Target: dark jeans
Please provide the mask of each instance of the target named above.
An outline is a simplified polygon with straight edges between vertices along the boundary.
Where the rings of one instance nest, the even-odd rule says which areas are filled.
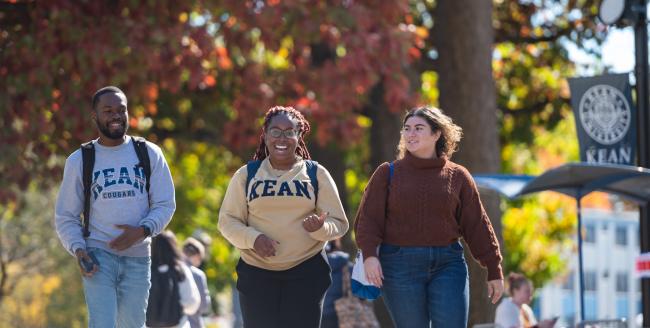
[[[469,300],[469,284],[467,267],[460,242],[455,242],[448,246],[436,247],[402,247],[383,244],[380,248],[379,256],[384,278],[382,291],[384,299],[393,320],[397,328],[421,328],[425,327],[446,328],[467,327]]]
[[[238,279],[237,286],[239,293],[241,309],[245,328],[255,328],[259,327],[268,328],[318,328],[320,324],[323,299],[326,291],[331,283],[330,267],[320,253],[295,267],[284,271],[271,271],[248,265],[240,259],[237,268]]]

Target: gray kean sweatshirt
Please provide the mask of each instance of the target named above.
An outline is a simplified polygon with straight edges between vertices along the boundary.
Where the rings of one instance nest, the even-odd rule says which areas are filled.
[[[66,161],[62,183],[60,187],[55,210],[55,224],[58,235],[65,249],[72,254],[79,248],[97,247],[118,255],[137,257],[150,256],[150,248],[151,238],[147,238],[122,251],[111,249],[107,244],[124,232],[114,225],[125,224],[134,226],[147,225],[151,230],[153,235],[159,234],[170,221],[175,209],[175,198],[174,187],[169,168],[161,150],[156,144],[146,142],[151,165],[150,191],[147,196],[144,169],[136,165],[139,161],[132,143],[132,138],[128,137],[123,144],[113,147],[102,146],[94,139],[95,161],[92,177],[92,185],[90,199],[90,222],[89,227],[90,235],[87,239],[83,239],[81,215],[84,203],[82,154],[80,149],[72,153]]]

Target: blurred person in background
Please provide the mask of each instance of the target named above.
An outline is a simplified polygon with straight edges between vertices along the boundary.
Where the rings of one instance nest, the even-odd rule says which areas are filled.
[[[348,253],[341,250],[341,239],[337,239],[329,242],[326,246],[327,257],[332,271],[331,275],[332,279],[332,282],[325,295],[323,310],[323,316],[320,328],[339,328],[339,323],[335,307],[335,301],[342,297],[343,297],[343,270],[349,270],[351,275],[352,264],[349,259],[350,257]]]
[[[198,309],[195,313],[189,315],[188,318],[191,328],[201,328],[205,327],[203,320],[203,316],[209,314],[211,309],[211,300],[205,273],[200,268],[205,257],[205,246],[198,240],[192,237],[188,237],[185,241],[182,248],[183,253],[185,257],[186,263],[189,267],[200,294],[200,305]]]
[[[532,282],[522,274],[518,273],[510,273],[507,278],[508,292],[510,297],[504,298],[498,306],[496,310],[495,323],[499,328],[550,328],[554,326],[557,318],[542,321],[538,322],[532,310],[528,304],[532,301],[533,291]]]
[[[188,316],[197,312],[201,304],[200,293],[194,281],[190,268],[185,263],[178,247],[175,235],[170,231],[164,231],[152,239],[151,284],[146,315],[146,326],[151,327],[167,327],[190,328]]]

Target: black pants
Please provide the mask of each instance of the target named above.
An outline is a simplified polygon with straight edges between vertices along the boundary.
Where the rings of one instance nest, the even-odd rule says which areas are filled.
[[[241,309],[245,328],[318,328],[320,324],[323,300],[326,291],[331,283],[331,269],[320,253],[295,267],[284,271],[271,271],[248,265],[240,259],[237,268],[238,277],[237,286],[239,293]]]

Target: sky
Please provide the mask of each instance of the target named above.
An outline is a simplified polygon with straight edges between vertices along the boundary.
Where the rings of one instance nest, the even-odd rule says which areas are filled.
[[[635,60],[634,56],[635,50],[633,28],[629,27],[622,29],[612,29],[608,35],[607,39],[602,49],[603,62],[607,65],[612,67],[611,71],[617,73],[630,72],[634,70]]]
[[[610,67],[609,72],[614,73],[634,72],[635,59],[634,54],[635,50],[634,41],[634,32],[632,27],[620,28],[615,28],[611,27],[606,40],[602,47],[602,58],[603,64]],[[597,61],[593,56],[582,51],[573,46],[568,46],[570,59],[577,64],[593,67],[594,65],[598,66]],[[579,75],[593,75],[593,73],[579,69]]]

